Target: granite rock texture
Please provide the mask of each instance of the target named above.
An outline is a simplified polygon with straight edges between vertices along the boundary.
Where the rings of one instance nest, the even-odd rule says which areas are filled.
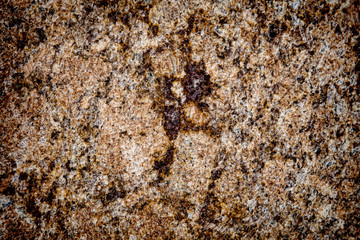
[[[310,239],[360,239],[360,201],[359,184],[360,160],[359,18],[360,6],[358,0],[342,1],[154,1],[150,0],[116,1],[28,1],[2,1],[0,8],[0,46],[1,60],[0,110],[0,239]]]

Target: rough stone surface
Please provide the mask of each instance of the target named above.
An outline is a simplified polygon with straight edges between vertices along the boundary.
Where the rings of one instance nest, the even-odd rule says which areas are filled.
[[[359,189],[360,155],[359,1],[174,1],[137,0],[131,1],[43,1],[11,0],[0,3],[0,20],[0,235],[1,239],[267,239],[360,239],[360,194]]]

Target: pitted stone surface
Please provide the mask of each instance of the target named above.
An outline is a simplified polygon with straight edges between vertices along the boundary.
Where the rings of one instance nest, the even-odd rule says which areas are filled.
[[[358,1],[135,1],[31,1],[11,0],[0,5],[1,82],[0,87],[0,239],[311,239],[358,239],[360,235],[359,183],[360,161],[359,127],[360,113],[359,71],[359,5]]]

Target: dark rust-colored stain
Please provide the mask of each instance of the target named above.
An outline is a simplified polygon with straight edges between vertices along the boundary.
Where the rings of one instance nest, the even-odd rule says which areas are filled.
[[[149,26],[149,30],[153,37],[157,36],[159,32],[159,27],[157,25],[151,24]]]
[[[55,167],[55,162],[53,159],[51,162],[50,160],[49,167],[50,171],[52,171]]]
[[[26,207],[26,211],[32,215],[32,216],[36,218],[36,219],[37,224],[40,220],[42,214],[41,214],[39,206],[36,205],[36,202],[34,198],[31,198],[27,200],[25,205]]]
[[[25,20],[21,18],[17,18],[13,19],[11,22],[10,20],[9,27],[11,28],[15,26],[21,26],[24,22],[25,24]]]
[[[210,79],[210,75],[207,74],[205,70],[204,64],[205,63],[201,62],[199,64],[193,63],[188,63],[185,68],[186,76],[182,79],[182,83],[187,99],[188,100],[193,101],[197,103],[204,97],[210,95],[212,91],[212,85]]]
[[[210,180],[211,180],[209,185],[208,186],[206,198],[205,198],[203,207],[201,209],[199,218],[196,222],[203,225],[210,223],[216,223],[217,221],[215,217],[216,215],[221,213],[221,207],[220,203],[215,195],[214,190],[216,182],[221,176],[224,170],[224,166],[221,166],[226,160],[227,162],[228,154],[225,150],[221,150],[215,159],[214,169],[212,170]]]
[[[355,86],[357,95],[360,95],[360,63],[359,58],[355,64],[354,71],[357,76],[357,81]],[[359,37],[353,47],[353,51],[355,52],[357,56],[360,56],[360,39]]]
[[[28,43],[29,43],[30,39],[28,38],[26,33],[22,33],[22,35],[21,33],[19,39],[17,39],[17,43],[16,46],[20,49],[18,50],[23,50]]]
[[[188,19],[187,21],[188,25],[187,29],[186,30],[187,35],[189,35],[192,31],[194,28],[195,19],[195,15],[193,13]]]
[[[342,33],[341,29],[339,25],[337,25],[335,29],[335,33],[341,35]]]
[[[26,173],[22,173],[19,175],[19,179],[22,180],[26,180],[28,178],[28,174],[25,172]]]
[[[60,133],[60,131],[54,130],[51,134],[51,139],[56,140],[58,137]]]
[[[146,73],[152,73],[154,69],[153,69],[151,61],[150,51],[146,51],[143,55],[142,60],[142,64],[139,65],[136,71],[139,75],[142,75],[146,77]]]
[[[268,29],[268,40],[271,41],[277,37],[279,35],[285,31],[286,31],[287,28],[285,24],[277,20],[277,21],[274,22],[269,24]]]
[[[105,192],[101,192],[100,195],[100,199],[104,206],[105,206],[115,201],[120,198],[121,199],[127,196],[125,195],[127,194],[124,188],[122,180],[118,180],[110,183],[110,186],[106,193]]]
[[[190,34],[194,31],[199,31],[198,27],[197,26],[198,23],[204,23],[205,19],[199,20],[199,16],[202,16],[203,12],[202,8],[200,11],[190,15],[188,19],[187,18],[187,23],[188,25],[186,29],[183,29],[177,32],[177,34],[181,36],[182,41],[179,47],[180,51],[187,57],[189,63],[191,61],[189,56],[192,51],[192,47],[191,49],[189,38]]]
[[[43,199],[43,200],[49,204],[52,204],[53,200],[56,198],[57,184],[55,182],[49,191],[48,195]]]
[[[107,202],[111,202],[118,198],[124,198],[125,196],[125,191],[123,191],[123,190],[119,192],[115,187],[111,187],[109,190],[109,191],[106,195],[106,200]]]
[[[76,168],[72,167],[72,161],[70,160],[68,160],[65,165],[65,168],[70,172],[74,170],[76,170]]]
[[[38,35],[39,41],[42,43],[44,43],[47,39],[46,35],[44,30],[40,28],[36,28],[35,30]]]
[[[9,196],[14,195],[15,195],[16,191],[16,189],[11,185],[9,186],[3,190],[2,194],[7,195],[11,195]]]
[[[167,134],[167,135],[171,141],[176,139],[180,130],[181,127],[180,112],[179,108],[174,105],[170,105],[172,106],[165,106],[163,116],[164,114],[164,128]]]
[[[175,150],[174,146],[170,146],[167,151],[165,155],[162,159],[155,161],[154,166],[154,170],[156,170],[158,171],[160,176],[166,176],[169,174],[170,168],[174,160],[174,156]]]
[[[197,105],[201,111],[209,111],[209,105],[205,102],[199,102]]]
[[[170,141],[172,141],[176,139],[181,128],[181,109],[180,104],[178,99],[173,95],[171,90],[172,82],[176,80],[175,78],[170,78],[165,76],[157,79],[158,87],[159,98],[154,101],[154,106],[161,110],[161,113],[163,117],[163,126],[166,133]],[[165,105],[165,101],[171,104],[169,105]]]
[[[204,205],[201,210],[200,213],[199,220],[198,218],[197,223],[201,224],[212,223],[216,223],[217,221],[215,218],[216,214],[219,214],[221,211],[221,206],[219,201],[213,192],[211,192],[211,191],[207,193],[204,203]]]
[[[172,84],[172,82],[176,80],[176,79],[173,78],[171,79],[167,77],[165,77],[164,76],[163,81],[162,93],[167,100],[177,101],[177,100],[173,94],[171,90]]]
[[[35,177],[34,173],[31,173],[29,177],[27,182],[28,184],[27,189],[29,193],[33,193],[32,192],[37,190],[37,186],[40,185],[37,183],[39,183],[37,178]]]

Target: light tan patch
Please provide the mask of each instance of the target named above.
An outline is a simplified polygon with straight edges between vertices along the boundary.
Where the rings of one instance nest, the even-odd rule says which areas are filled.
[[[187,103],[184,108],[184,113],[186,120],[191,122],[195,124],[201,126],[203,126],[209,121],[210,117],[208,112],[202,111],[193,103]]]
[[[173,94],[174,94],[176,98],[180,98],[181,99],[185,97],[183,92],[184,90],[182,86],[180,81],[174,81],[172,84],[171,90]]]
[[[104,123],[101,134],[98,149],[98,154],[100,162],[104,165],[116,169],[123,174],[124,180],[134,185],[139,184],[144,181],[143,177],[152,178],[148,173],[152,168],[153,163],[152,159],[154,153],[165,153],[168,146],[168,139],[162,125],[162,121],[159,118],[160,116],[151,110],[152,101],[146,97],[139,99],[133,95],[121,96],[121,90],[118,91],[111,92],[111,96],[117,99],[122,99],[127,102],[126,106],[120,107],[115,104],[111,106],[105,105],[101,112],[101,118],[104,119]]]
[[[201,131],[198,132],[194,131],[180,134],[175,143],[176,154],[169,179],[170,182],[169,187],[170,191],[181,194],[186,193],[191,193],[190,201],[199,205],[206,194],[206,191],[210,182],[211,172],[214,165],[215,157],[218,151],[219,147],[215,140],[208,135]]]
[[[152,59],[153,66],[155,67],[155,73],[160,76],[163,75],[167,76],[182,77],[184,65],[181,59],[181,56],[179,51],[173,51],[165,50],[160,53],[157,53]]]

